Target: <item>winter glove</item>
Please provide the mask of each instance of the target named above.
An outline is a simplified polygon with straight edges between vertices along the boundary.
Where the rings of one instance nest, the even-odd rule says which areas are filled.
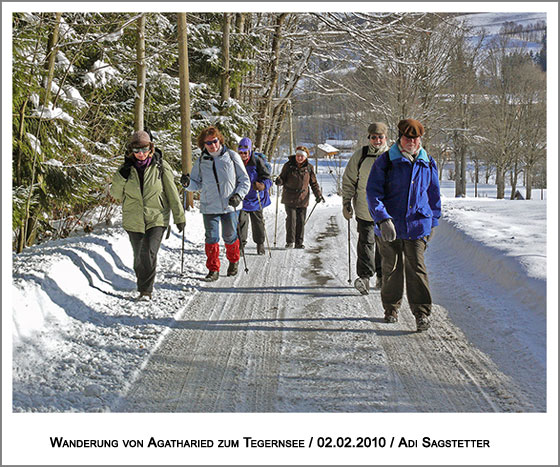
[[[257,191],[264,191],[265,189],[265,185],[262,183],[258,181],[255,181],[253,184],[253,188]]]
[[[396,231],[393,223],[391,219],[388,219],[384,221],[379,225],[381,232],[381,237],[383,241],[387,242],[391,242],[395,240],[396,238]]]
[[[128,179],[129,176],[134,163],[133,159],[129,157],[125,157],[125,160],[123,165],[119,170],[119,172],[123,178]]]
[[[316,197],[316,203],[325,202],[325,199],[321,196],[323,195],[320,195]]]
[[[274,182],[277,186],[281,186],[283,183],[282,179],[280,177],[276,177],[275,181]]]
[[[344,218],[347,220],[350,220],[353,216],[353,211],[352,207],[351,202],[348,201],[343,204],[343,210],[342,210]]]
[[[183,231],[185,227],[185,222],[180,222],[182,223],[177,223],[176,226],[179,232],[179,233],[183,232]]]
[[[181,179],[180,181],[182,186],[186,188],[187,187],[189,186],[190,182],[190,175],[188,174],[182,174]]]
[[[235,208],[240,204],[242,200],[238,193],[236,193],[230,197],[228,204],[233,207]]]

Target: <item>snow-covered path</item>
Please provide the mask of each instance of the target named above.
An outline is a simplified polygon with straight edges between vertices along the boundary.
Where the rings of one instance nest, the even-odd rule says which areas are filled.
[[[197,286],[198,293],[169,325],[169,331],[123,399],[115,402],[111,410],[132,412],[497,412],[543,411],[544,399],[531,398],[485,354],[472,344],[451,321],[446,310],[440,306],[435,307],[432,330],[416,334],[413,318],[405,301],[398,324],[385,324],[378,290],[364,298],[348,285],[348,265],[346,251],[347,225],[337,205],[316,210],[306,232],[306,250],[283,250],[283,222],[279,222],[278,247],[273,249],[272,258],[257,256],[251,242],[247,251],[248,275],[241,270],[236,278],[221,276],[219,282]],[[274,225],[269,217],[268,230],[271,243]],[[355,246],[355,228],[352,224],[352,250]],[[352,273],[355,278],[353,258]]]

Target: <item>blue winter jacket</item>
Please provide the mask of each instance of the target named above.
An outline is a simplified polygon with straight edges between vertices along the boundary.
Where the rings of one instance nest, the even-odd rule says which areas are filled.
[[[272,184],[269,172],[264,162],[261,158],[251,154],[251,156],[245,167],[248,175],[250,179],[251,187],[243,202],[243,211],[257,211],[271,204],[271,201],[269,195],[269,190]],[[254,188],[253,185],[255,181],[262,182],[265,186],[265,190],[257,192]],[[260,196],[260,206],[259,203],[259,198]]]
[[[367,199],[369,211],[376,224],[375,231],[377,236],[381,236],[378,224],[385,219],[393,219],[398,239],[406,239],[413,240],[422,238],[430,234],[431,228],[438,225],[441,214],[441,201],[437,167],[435,161],[422,149],[414,162],[410,162],[400,151],[395,143],[389,150],[378,157],[371,170],[366,189]]]
[[[240,155],[224,146],[219,155],[213,157],[204,149],[201,155],[193,165],[188,191],[200,191],[200,211],[204,214],[222,214],[232,212],[234,208],[228,205],[230,197],[237,193],[243,200],[250,188],[250,181]]]

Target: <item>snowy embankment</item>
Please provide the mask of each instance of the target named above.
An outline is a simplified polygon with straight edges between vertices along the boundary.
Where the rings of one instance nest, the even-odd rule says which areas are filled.
[[[537,200],[521,201],[499,200],[488,198],[443,199],[444,215],[426,254],[434,299],[448,310],[451,319],[465,334],[472,343],[490,356],[501,369],[515,380],[538,381],[546,369],[547,231],[546,201]]]
[[[181,237],[173,227],[170,238],[164,240],[160,251],[155,300],[151,303],[134,303],[135,283],[129,239],[119,225],[103,228],[89,235],[79,236],[35,246],[18,255],[13,254],[11,298],[12,311],[13,411],[67,412],[111,411],[174,322],[203,284],[200,280],[205,275],[204,236],[200,214],[196,210],[187,213],[187,234],[185,244],[185,270],[181,276]],[[546,201],[517,201],[468,198],[464,199],[444,198],[444,218],[428,248],[427,259],[435,302],[448,308],[451,318],[474,344],[489,354],[506,373],[515,375],[512,360],[527,370],[530,379],[535,362],[544,370],[546,361]],[[318,205],[317,210],[342,202],[337,195],[329,195],[326,205]],[[504,354],[513,348],[520,354],[514,358]],[[266,215],[274,216],[275,198]],[[283,222],[284,216],[280,207],[279,222]]]

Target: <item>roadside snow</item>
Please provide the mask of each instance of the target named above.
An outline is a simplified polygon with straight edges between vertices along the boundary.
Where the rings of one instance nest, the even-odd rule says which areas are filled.
[[[4,364],[12,369],[11,377],[4,378],[4,394],[12,397],[8,410],[15,412],[111,412],[163,341],[178,316],[203,286],[199,279],[205,275],[204,234],[200,212],[187,212],[184,274],[180,275],[181,237],[173,227],[170,239],[164,240],[160,251],[155,300],[151,303],[134,303],[135,283],[129,239],[119,225],[98,229],[93,234],[73,237],[33,247],[18,255],[12,254],[12,284],[4,287],[5,310],[11,305],[11,327],[8,313],[4,313]],[[540,375],[547,370],[547,344],[555,343],[555,335],[546,335],[547,319],[550,332],[556,332],[557,314],[546,314],[547,259],[555,272],[556,257],[547,243],[547,200],[541,201],[536,191],[534,201],[495,200],[495,187],[479,187],[479,192],[488,197],[455,199],[451,182],[444,182],[442,186],[444,217],[427,251],[427,261],[435,302],[448,310],[450,318],[476,347],[487,353],[503,373],[541,388],[535,396],[538,405],[546,404],[545,383]],[[328,202],[318,205],[310,220],[323,210],[339,206],[342,200],[335,193],[336,173],[329,164],[320,163],[319,179]],[[554,355],[548,353],[548,369],[555,368]],[[273,196],[267,215],[274,216],[275,200]],[[284,220],[280,206],[279,223]],[[378,412],[388,411],[382,405]]]

